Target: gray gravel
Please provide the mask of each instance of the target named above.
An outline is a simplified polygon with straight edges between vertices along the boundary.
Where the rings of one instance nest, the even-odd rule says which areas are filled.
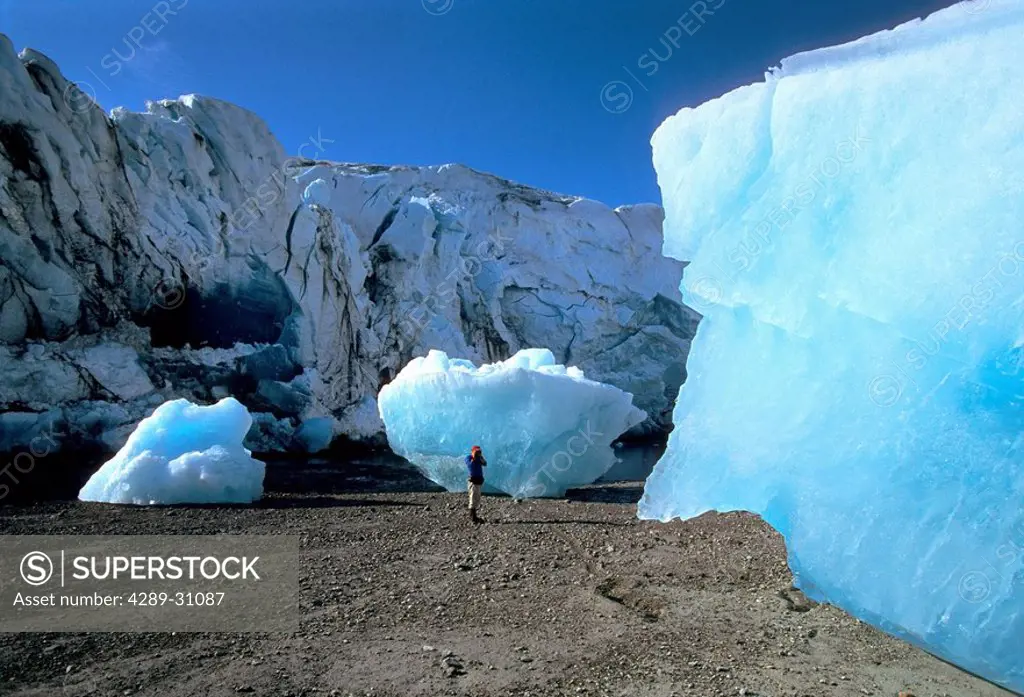
[[[302,630],[293,634],[0,634],[0,695],[144,695],[180,697],[236,695],[517,696],[613,695],[626,697],[831,696],[897,695],[902,689],[920,697],[985,697],[1008,694],[826,606],[817,606],[792,589],[781,538],[754,516],[710,514],[694,521],[663,524],[635,520],[641,484],[609,484],[571,492],[568,499],[517,503],[505,498],[484,497],[484,526],[469,524],[462,495],[411,491],[398,482],[389,493],[270,493],[259,507],[148,509],[60,503],[0,508],[0,534],[212,534],[217,533],[296,534],[302,537]]]

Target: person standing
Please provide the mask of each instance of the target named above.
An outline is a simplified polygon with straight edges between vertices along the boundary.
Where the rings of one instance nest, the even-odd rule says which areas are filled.
[[[481,489],[484,482],[483,469],[487,464],[480,446],[473,445],[469,455],[465,458],[468,474],[469,510],[471,521],[475,524],[483,522],[478,516],[477,511],[481,495]]]

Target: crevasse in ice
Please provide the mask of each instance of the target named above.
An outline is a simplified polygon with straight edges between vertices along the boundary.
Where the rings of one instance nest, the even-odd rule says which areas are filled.
[[[194,405],[184,398],[166,402],[139,424],[120,451],[91,477],[78,496],[83,501],[144,505],[191,503],[250,503],[261,498],[265,467],[264,463],[253,458],[241,443],[253,422],[246,408],[233,398],[226,398],[211,406]]]
[[[645,419],[646,413],[632,405],[632,395],[609,385],[586,379],[580,369],[557,364],[550,349],[525,349],[503,362],[478,366],[467,360],[449,358],[443,351],[431,350],[427,356],[415,358],[379,393],[379,408],[391,448],[417,466],[428,478],[452,491],[465,490],[467,475],[464,459],[472,445],[481,445],[488,464],[485,473],[485,490],[500,491],[519,498],[560,496],[570,487],[593,483],[617,461],[610,444],[617,436]]]
[[[927,18],[847,45],[795,56],[757,83],[669,118],[653,136],[654,158],[667,215],[665,253],[690,262],[682,288],[687,301],[705,314],[692,347],[668,450],[648,480],[638,513],[645,519],[689,518],[710,510],[758,512],[786,537],[791,567],[804,590],[979,674],[1024,691],[1024,471],[1021,449],[1024,383],[1024,1],[988,0],[954,6]]]

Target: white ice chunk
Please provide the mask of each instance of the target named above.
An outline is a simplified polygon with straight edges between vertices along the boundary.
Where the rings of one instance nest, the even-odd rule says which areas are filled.
[[[644,412],[632,406],[632,395],[612,386],[586,379],[580,370],[558,365],[548,349],[524,349],[506,361],[477,367],[471,361],[450,358],[437,349],[411,361],[379,394],[379,408],[391,448],[414,464],[430,479],[454,492],[466,489],[467,474],[464,459],[472,445],[481,445],[488,463],[485,473],[486,490],[504,492],[516,497],[561,496],[567,488],[593,483],[617,461],[610,444],[617,436],[647,418]]]
[[[979,674],[1024,692],[1024,439],[1024,385],[1020,339],[1024,318],[1024,1],[985,0],[951,7],[929,18],[851,44],[789,58],[770,78],[669,118],[653,137],[654,157],[666,209],[666,254],[691,261],[683,281],[685,298],[705,315],[693,343],[667,452],[649,479],[638,511],[643,518],[693,517],[709,510],[756,511],[786,536],[791,566],[804,590]]]
[[[253,421],[246,408],[233,398],[226,398],[211,406],[197,406],[182,398],[166,402],[140,423],[121,450],[92,476],[80,492],[79,499],[85,501],[145,505],[191,503],[250,503],[261,498],[265,464],[250,457],[250,451],[242,447],[242,442]]]
[[[311,182],[305,189],[303,195],[304,202],[308,204],[314,204],[327,207],[330,203],[331,193],[331,187],[324,179],[318,178]]]

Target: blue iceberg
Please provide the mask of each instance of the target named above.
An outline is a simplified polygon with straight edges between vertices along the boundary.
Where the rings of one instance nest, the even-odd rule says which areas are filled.
[[[144,505],[194,503],[250,503],[261,498],[265,467],[264,463],[250,457],[250,451],[242,447],[242,442],[253,422],[246,408],[233,398],[226,398],[211,406],[197,406],[182,398],[166,402],[140,423],[121,450],[91,477],[78,496],[83,501]]]
[[[646,419],[646,413],[632,405],[632,395],[609,385],[587,379],[578,368],[558,365],[548,349],[525,349],[503,362],[477,367],[467,360],[449,358],[443,351],[431,350],[427,356],[415,358],[379,393],[379,409],[392,450],[416,465],[428,478],[451,491],[465,491],[467,476],[464,459],[472,445],[481,445],[487,461],[485,491],[502,492],[518,498],[562,496],[568,488],[590,484],[599,478],[617,461],[611,444],[617,436]]]
[[[666,210],[666,255],[691,261],[682,287],[686,300],[705,314],[693,343],[668,450],[646,484],[638,515],[648,519],[690,518],[711,510],[757,512],[785,536],[796,581],[811,597],[828,602],[995,682],[1024,692],[1024,464],[1022,460],[1024,305],[1024,1],[987,0],[953,6],[935,15],[846,45],[794,56],[757,83],[669,118],[653,136],[654,158]]]

